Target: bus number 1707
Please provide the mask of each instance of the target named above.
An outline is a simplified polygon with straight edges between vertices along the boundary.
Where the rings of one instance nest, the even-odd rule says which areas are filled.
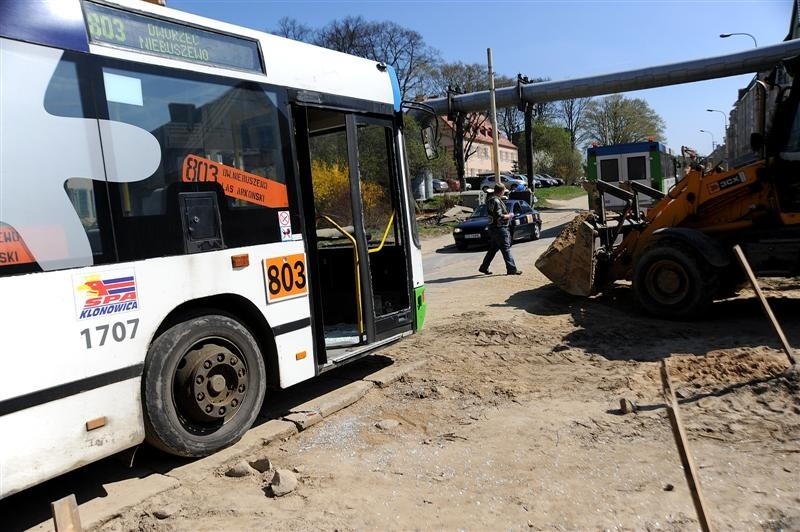
[[[96,326],[93,334],[90,328],[83,329],[80,333],[85,339],[87,349],[92,349],[96,345],[93,345],[92,336],[97,341],[99,335],[99,342],[96,346],[101,347],[106,343],[110,330],[113,341],[121,342],[127,339],[133,339],[136,334],[139,322],[139,318],[127,320],[126,322],[116,322],[111,325],[107,324]],[[130,327],[130,334],[128,337],[128,328],[126,325]]]

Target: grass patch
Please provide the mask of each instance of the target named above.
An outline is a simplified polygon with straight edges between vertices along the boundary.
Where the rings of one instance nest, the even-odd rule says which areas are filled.
[[[428,223],[425,221],[418,221],[418,234],[422,239],[451,234],[457,223],[448,223],[436,224],[435,221]]]
[[[537,188],[535,193],[539,201],[539,206],[543,207],[547,207],[547,200],[567,200],[587,195],[586,191],[581,186],[564,185],[564,186],[544,188]]]
[[[460,204],[461,200],[460,194],[446,194],[438,194],[431,198],[423,202],[418,202],[418,210],[424,213],[436,213],[441,216],[441,214],[456,205]]]
[[[460,203],[461,198],[460,194],[439,194],[428,200],[423,202],[417,202],[417,221],[418,233],[421,238],[429,238],[447,234],[451,234],[457,222],[448,222],[440,223],[440,220],[446,211]]]

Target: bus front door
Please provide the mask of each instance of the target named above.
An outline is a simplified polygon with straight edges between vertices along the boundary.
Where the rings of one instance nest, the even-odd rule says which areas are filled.
[[[375,345],[412,328],[412,321],[409,272],[406,248],[408,242],[400,222],[398,182],[390,121],[357,117],[353,114],[308,107],[297,107],[294,111],[297,150],[309,253],[309,270],[318,362],[324,368],[369,350]]]

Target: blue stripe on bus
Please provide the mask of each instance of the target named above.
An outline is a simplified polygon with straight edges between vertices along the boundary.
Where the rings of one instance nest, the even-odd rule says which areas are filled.
[[[124,277],[113,279],[107,279],[103,280],[104,285],[105,284],[114,284],[124,282],[130,282],[134,281],[134,277],[132,276],[127,276],[129,277]]]
[[[665,146],[658,142],[639,142],[637,143],[633,143],[614,145],[591,147],[586,151],[590,155],[602,156],[611,155],[616,155],[632,153],[653,151],[666,152],[667,150]]]
[[[130,292],[135,292],[136,290],[135,286],[131,286],[131,287],[112,289],[108,290],[108,293],[113,295],[118,294]]]
[[[21,1],[14,0],[10,1],[0,1],[0,37],[4,37],[64,49],[85,52],[89,52],[88,39],[81,6],[78,0],[35,0]]]
[[[394,112],[400,112],[401,108],[401,93],[398,78],[395,69],[391,65],[387,65],[387,69],[390,76],[393,91],[394,107]]]

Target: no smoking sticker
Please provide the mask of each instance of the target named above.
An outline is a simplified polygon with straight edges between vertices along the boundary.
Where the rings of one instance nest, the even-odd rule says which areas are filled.
[[[291,227],[291,220],[289,211],[279,211],[278,214],[281,237],[281,241],[289,241],[293,240],[293,237]]]

